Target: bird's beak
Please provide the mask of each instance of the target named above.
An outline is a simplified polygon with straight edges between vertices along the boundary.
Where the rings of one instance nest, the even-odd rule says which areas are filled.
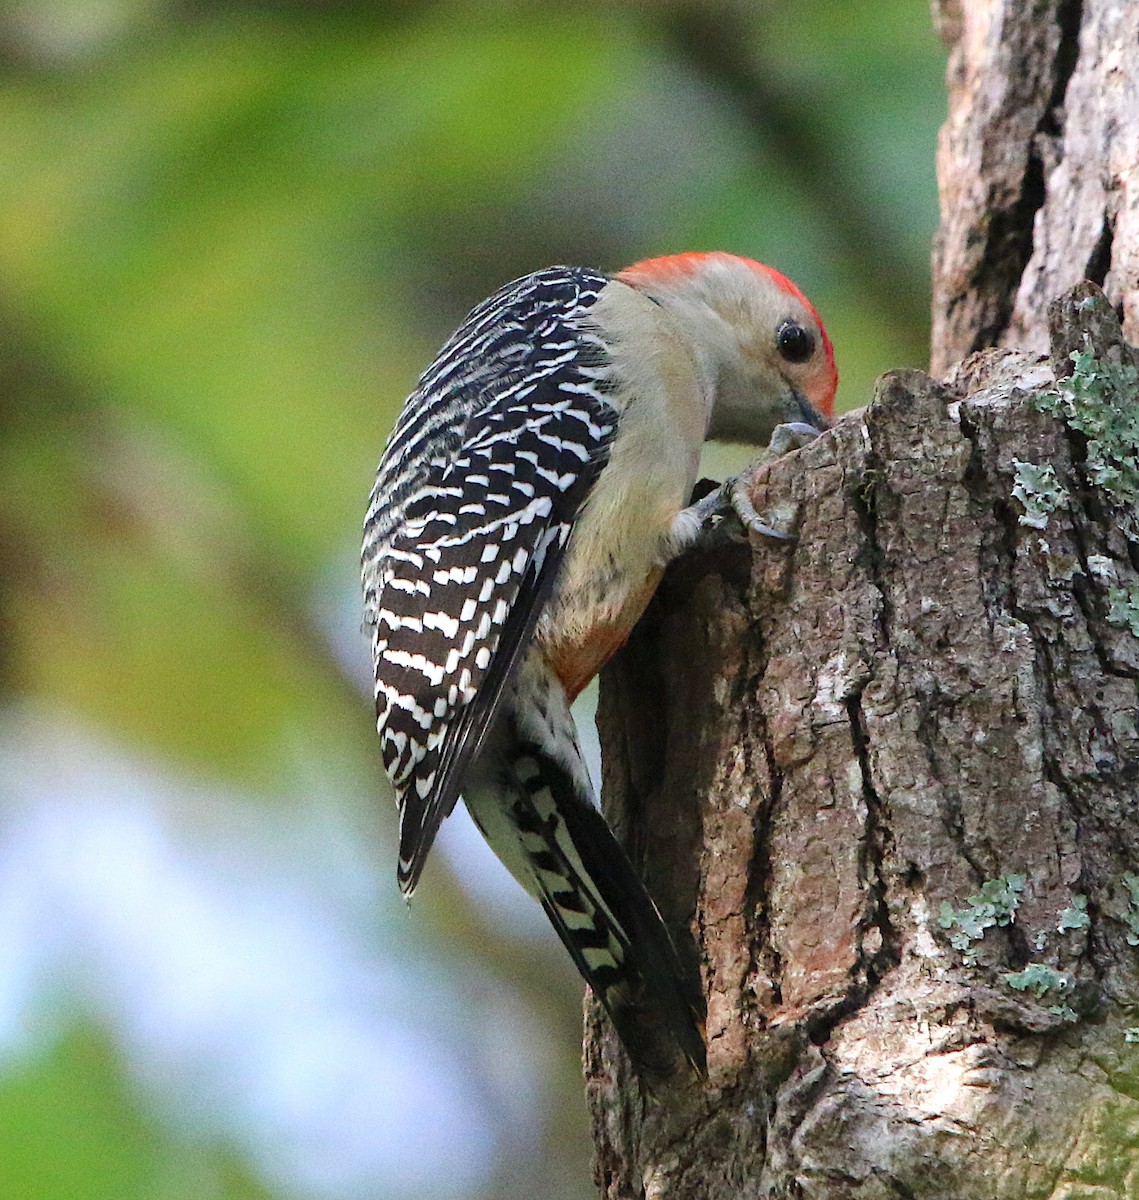
[[[793,395],[799,411],[799,415],[802,422],[813,427],[820,432],[829,428],[830,423],[809,401],[798,389],[793,389]]]

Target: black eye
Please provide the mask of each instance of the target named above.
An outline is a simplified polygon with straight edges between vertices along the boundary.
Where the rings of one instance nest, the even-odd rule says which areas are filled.
[[[807,361],[815,350],[815,338],[811,332],[793,321],[786,321],[778,328],[776,340],[777,349],[781,356],[789,362],[798,364]]]

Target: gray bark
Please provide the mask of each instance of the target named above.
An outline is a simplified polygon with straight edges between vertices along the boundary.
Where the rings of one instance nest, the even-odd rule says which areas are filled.
[[[1014,181],[1041,130],[1040,96],[1054,107],[1065,38],[1080,37],[1064,76],[1071,106],[1085,65],[1126,61],[1127,79],[1099,87],[1104,114],[1136,83],[1139,25],[1122,60],[1110,49],[1139,18],[1139,6],[973,3],[941,16],[955,38],[952,111],[941,153],[944,214],[936,261],[934,362],[941,368],[983,345],[941,381],[913,371],[882,378],[872,404],[806,448],[764,468],[752,482],[757,508],[793,523],[799,539],[791,549],[760,541],[687,557],[669,571],[645,618],[603,677],[601,709],[606,809],[701,974],[708,1000],[708,1080],[679,1078],[650,1092],[636,1079],[600,1009],[589,1004],[585,1058],[600,1191],[609,1198],[1065,1198],[1139,1197],[1139,1043],[1139,870],[1139,473],[1105,474],[1097,434],[1050,399],[1083,351],[1078,391],[1139,454],[1135,384],[1103,378],[1139,362],[1121,334],[1118,313],[1137,330],[1137,153],[1112,176],[1113,150],[1059,125],[1038,203],[1026,207]],[[1083,241],[1106,220],[1113,232],[1097,253],[1109,299],[1088,283],[1047,304],[1084,273]],[[1007,211],[1006,233],[1027,216],[1033,231],[999,270],[995,225]],[[1111,117],[1121,146],[1139,132],[1139,103]],[[983,48],[990,78],[961,91]],[[1016,51],[992,43],[996,28],[1020,30]],[[1028,46],[1038,67],[1009,83]]]
[[[754,489],[761,510],[795,513],[800,541],[792,551],[762,543],[679,564],[602,685],[606,802],[670,919],[694,932],[708,1001],[709,1080],[678,1080],[650,1096],[634,1077],[599,1011],[591,1011],[587,1055],[602,1194],[612,1197],[982,1197],[1139,1195],[1139,1052],[1124,1032],[1139,1022],[1139,954],[1129,945],[1139,913],[1125,879],[1139,862],[1139,638],[1111,615],[1114,589],[1139,589],[1139,545],[1126,539],[1111,494],[1089,484],[1084,439],[1034,401],[1054,380],[1047,362],[995,350],[972,359],[945,385],[913,371],[884,377],[871,408],[763,472]],[[1059,371],[1090,324],[1100,356],[1122,355],[1111,309],[1079,292],[1058,317]],[[1068,498],[1038,529],[1021,521],[1033,513],[1015,497],[1019,461],[1051,465]],[[1011,921],[984,928],[983,885],[1022,878]],[[1016,987],[1033,964],[1053,985],[1040,995]]]
[[[939,376],[972,351],[998,345],[1039,353],[1047,349],[1046,305],[1056,296],[1085,278],[1101,285],[1122,317],[1124,334],[1132,344],[1139,339],[1139,4],[1126,0],[934,0],[935,17],[950,48],[948,119],[943,128],[937,157],[942,217],[934,252],[932,371]]]

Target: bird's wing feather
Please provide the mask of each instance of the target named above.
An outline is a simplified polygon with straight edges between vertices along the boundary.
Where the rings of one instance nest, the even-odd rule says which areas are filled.
[[[455,804],[465,772],[499,706],[512,667],[527,644],[557,576],[575,516],[607,459],[618,416],[606,398],[604,352],[576,323],[607,283],[603,275],[578,269],[552,268],[511,284],[474,311],[425,373],[396,426],[379,472],[366,528],[364,570],[367,610],[373,629],[377,711],[384,763],[401,803],[399,883],[407,894],[414,888],[439,825]]]

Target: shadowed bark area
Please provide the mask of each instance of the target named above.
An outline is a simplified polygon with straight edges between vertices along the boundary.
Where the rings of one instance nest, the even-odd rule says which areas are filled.
[[[708,1082],[681,1078],[649,1095],[636,1080],[599,1009],[589,1008],[586,1056],[601,1191],[605,1197],[972,1198],[1139,1196],[1139,1044],[1139,950],[1139,636],[1139,518],[1127,480],[1106,478],[1093,436],[1047,398],[1083,350],[1081,396],[1123,425],[1139,398],[1107,387],[1134,360],[1099,289],[1085,285],[1053,308],[1053,362],[999,349],[970,357],[943,385],[916,371],[885,376],[871,405],[801,451],[767,466],[753,484],[758,509],[798,530],[793,548],[757,541],[677,563],[629,643],[603,676],[601,711],[607,808],[671,923],[691,932],[708,999]],[[1102,369],[1098,395],[1088,350]]]
[[[972,351],[999,345],[1040,353],[1047,349],[1047,306],[1054,297],[1085,278],[1101,285],[1121,316],[1127,339],[1139,343],[1139,4],[1115,0],[934,0],[934,13],[949,49],[949,117],[942,130],[938,156],[941,224],[934,250],[932,368],[939,376]]]

